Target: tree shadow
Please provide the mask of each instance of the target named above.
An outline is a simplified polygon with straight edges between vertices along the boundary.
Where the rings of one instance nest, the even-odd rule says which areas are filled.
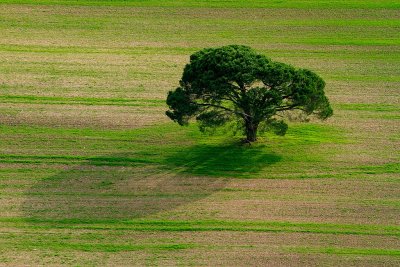
[[[220,145],[214,145],[202,144],[185,149],[171,155],[165,159],[165,166],[187,174],[217,177],[255,177],[264,169],[270,165],[279,162],[283,157],[272,152],[266,153],[264,146],[250,146],[234,144]]]
[[[120,220],[145,217],[154,214],[174,209],[179,206],[187,204],[204,198],[224,187],[227,182],[227,178],[188,176],[184,176],[162,169],[155,165],[138,163],[133,155],[126,155],[117,154],[93,158],[81,165],[69,167],[55,175],[43,179],[30,188],[25,194],[25,200],[22,204],[22,210],[25,218],[55,219],[60,220],[64,219],[95,220]]]
[[[180,206],[205,198],[225,187],[229,177],[253,176],[269,165],[279,161],[281,156],[273,154],[266,154],[261,147],[245,147],[232,144],[224,146],[204,145],[198,145],[165,155],[160,162],[151,164],[151,158],[143,154],[119,154],[90,158],[84,164],[69,167],[55,175],[43,179],[30,188],[22,205],[22,210],[26,218],[105,220],[109,219],[120,220],[146,217],[150,215],[175,209]]]

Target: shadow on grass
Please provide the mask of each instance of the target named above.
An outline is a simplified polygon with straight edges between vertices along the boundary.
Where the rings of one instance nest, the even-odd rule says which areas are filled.
[[[70,167],[53,176],[43,179],[28,190],[22,209],[26,218],[54,219],[103,220],[120,220],[145,217],[156,213],[165,212],[207,197],[223,188],[228,181],[228,177],[245,176],[253,176],[267,166],[280,160],[279,156],[272,154],[265,154],[261,148],[243,147],[236,145],[219,146],[207,145],[198,145],[177,152],[174,150],[162,158],[139,153],[110,155],[88,159],[81,164]]]
[[[206,197],[224,187],[227,180],[223,178],[207,177],[184,177],[160,169],[156,166],[138,164],[132,164],[130,155],[103,156],[101,161],[94,160],[83,165],[72,167],[53,176],[43,179],[32,187],[26,194],[26,199],[23,204],[22,209],[26,218],[55,219],[59,220],[66,219],[101,220],[120,220],[145,217],[155,213],[164,212]],[[105,158],[110,159],[109,163]],[[128,160],[123,161],[124,157]]]
[[[183,150],[166,157],[165,162],[165,166],[187,174],[207,176],[226,177],[255,177],[265,168],[272,164],[279,162],[283,158],[275,153],[266,153],[264,148],[261,146],[243,146],[236,144],[222,145],[217,145],[201,144]]]

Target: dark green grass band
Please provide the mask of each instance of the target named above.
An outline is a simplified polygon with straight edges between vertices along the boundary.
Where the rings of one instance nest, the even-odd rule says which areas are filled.
[[[387,256],[391,256],[400,257],[400,250],[394,249],[389,249],[367,248],[361,248],[331,247],[292,247],[287,249],[289,252],[304,253],[308,254],[311,253],[328,254],[337,255],[374,255]]]
[[[145,7],[201,7],[224,8],[294,8],[298,9],[313,8],[352,8],[379,9],[383,8],[388,9],[396,9],[400,8],[400,3],[388,0],[378,1],[363,1],[359,0],[337,1],[326,1],[328,0],[310,1],[303,0],[283,1],[253,0],[252,1],[236,0],[221,1],[217,0],[145,0],[147,1],[139,0],[2,0],[2,3],[17,4],[51,5],[68,5],[91,6],[122,6]]]
[[[8,95],[0,96],[0,102],[5,103],[14,103],[37,104],[43,104],[66,105],[101,105],[124,106],[150,107],[159,106],[165,106],[165,100],[147,99],[137,99],[115,98],[95,98],[73,97],[57,97],[35,96],[20,96]]]
[[[313,223],[270,222],[223,221],[168,221],[146,220],[98,220],[76,219],[62,219],[22,218],[0,218],[2,224],[19,228],[58,229],[77,229],[112,230],[149,231],[165,231],[169,232],[178,231],[214,231],[263,232],[277,232],[300,233],[333,234],[370,235],[395,236],[400,237],[400,226],[389,225],[343,224]]]
[[[72,250],[76,251],[93,252],[114,252],[133,251],[150,250],[163,251],[179,250],[191,248],[195,246],[191,244],[126,244],[104,243],[82,243],[59,241],[52,241],[40,240],[40,242],[28,241],[24,240],[23,242],[7,242],[0,244],[4,248],[11,248],[21,250],[36,250],[40,249],[56,251],[65,251]]]

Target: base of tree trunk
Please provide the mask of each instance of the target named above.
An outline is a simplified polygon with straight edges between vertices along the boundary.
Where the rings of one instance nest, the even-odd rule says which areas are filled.
[[[257,141],[257,133],[258,123],[256,123],[253,121],[245,121],[245,128],[246,140],[249,144],[250,143]]]
[[[250,144],[252,143],[256,141],[257,141],[257,140],[256,136],[248,136],[241,141],[244,143]]]
[[[257,141],[256,132],[251,132],[250,134],[248,133],[245,139],[247,143],[248,142],[249,143]]]
[[[250,146],[253,142],[252,142],[245,138],[244,137],[241,141],[241,144],[246,146]]]

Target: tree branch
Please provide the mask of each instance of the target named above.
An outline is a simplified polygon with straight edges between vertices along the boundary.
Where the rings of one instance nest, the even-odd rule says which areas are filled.
[[[232,113],[235,114],[239,115],[243,117],[252,117],[247,114],[230,109],[226,107],[214,104],[204,103],[198,103],[194,102],[192,103],[200,106],[209,107],[213,107],[222,109]]]
[[[228,101],[232,101],[234,104],[238,105],[240,104],[236,101],[238,100],[232,99],[234,98],[227,96],[229,97],[224,98],[226,97],[218,97],[219,99]],[[213,95],[207,94],[205,94],[202,96],[209,97],[213,98]]]
[[[297,106],[286,106],[288,107],[284,107],[276,110],[279,112],[281,111],[294,110],[299,110],[303,111],[307,113],[307,112],[306,110],[301,108]]]

